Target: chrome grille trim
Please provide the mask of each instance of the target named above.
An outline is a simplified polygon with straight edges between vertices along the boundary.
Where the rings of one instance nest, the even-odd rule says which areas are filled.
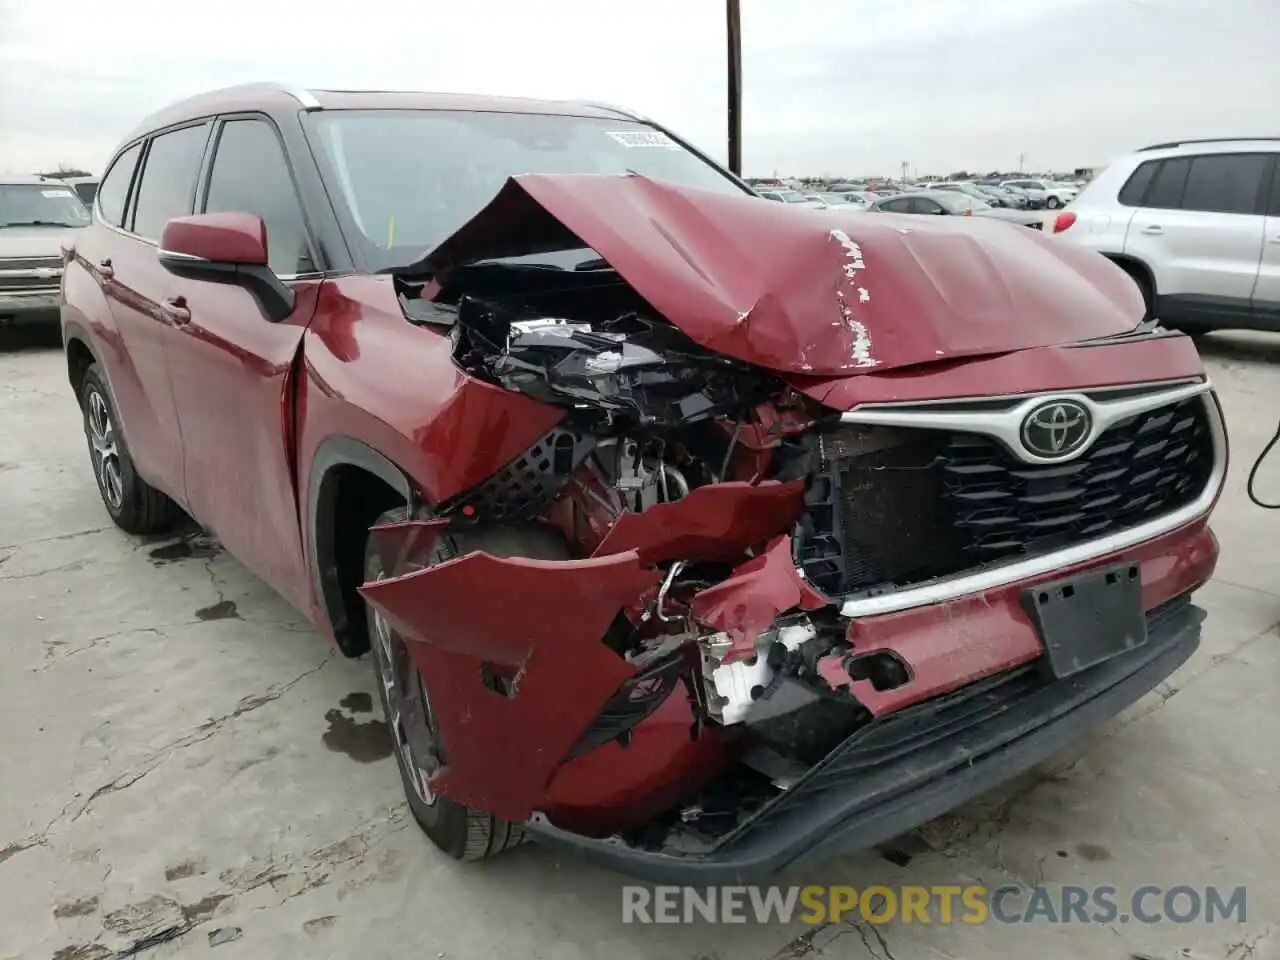
[[[1010,398],[1006,404],[990,398],[863,406],[843,415],[843,422],[975,432],[996,438],[1027,463],[1046,462],[1018,452],[1016,428],[1024,414],[1047,397],[1066,397],[1091,404],[1090,410],[1108,426],[1133,415],[1194,396],[1202,396],[1211,433],[1214,462],[1204,489],[1194,501],[1155,520],[1060,550],[885,593],[846,598],[841,605],[841,615],[852,618],[868,617],[959,599],[1053,573],[1132,548],[1190,524],[1210,511],[1225,481],[1227,465],[1227,435],[1224,419],[1208,378],[1191,381],[1176,381],[1156,390],[1140,384],[1125,387],[1067,393],[1053,391]],[[1016,426],[1011,439],[1007,428],[1011,422]]]

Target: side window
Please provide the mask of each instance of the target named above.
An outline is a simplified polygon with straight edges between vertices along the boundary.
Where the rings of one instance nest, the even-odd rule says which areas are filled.
[[[881,209],[891,212],[898,213],[903,213],[908,212],[910,203],[909,199],[897,199],[885,202],[881,205]]]
[[[944,210],[939,203],[929,198],[921,197],[916,197],[911,202],[911,212],[918,214],[923,214],[936,215],[944,213]]]
[[[1162,161],[1154,160],[1141,163],[1131,174],[1121,189],[1117,198],[1119,203],[1126,206],[1137,207],[1142,205],[1144,195],[1151,183]]]
[[[1180,209],[1191,162],[1190,158],[1181,157],[1163,161],[1146,196],[1144,204],[1147,208]]]
[[[259,215],[266,224],[270,268],[279,275],[288,276],[313,271],[315,267],[310,256],[302,212],[281,144],[272,126],[264,120],[241,119],[225,122],[219,135],[206,197],[205,212],[241,212]]]
[[[97,200],[102,219],[108,224],[118,227],[122,225],[130,186],[141,150],[140,143],[125,150],[113,163],[99,186]]]
[[[1275,166],[1273,170],[1268,211],[1269,216],[1276,217],[1280,217],[1280,161]]]
[[[1263,177],[1269,170],[1268,156],[1261,154],[1222,154],[1199,156],[1193,160],[1187,180],[1182,206],[1186,210],[1241,214],[1253,214],[1257,212]]]
[[[133,232],[149,240],[158,241],[168,219],[190,215],[195,183],[208,133],[208,123],[164,133],[153,139],[145,162],[134,208]]]

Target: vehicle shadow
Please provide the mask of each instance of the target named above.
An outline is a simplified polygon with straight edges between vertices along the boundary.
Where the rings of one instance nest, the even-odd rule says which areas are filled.
[[[1242,332],[1217,332],[1196,338],[1196,346],[1203,357],[1229,361],[1271,363],[1280,363],[1280,338],[1266,333]]]
[[[0,325],[0,353],[16,352],[28,349],[36,349],[61,348],[61,329],[56,323],[48,325],[8,327]]]

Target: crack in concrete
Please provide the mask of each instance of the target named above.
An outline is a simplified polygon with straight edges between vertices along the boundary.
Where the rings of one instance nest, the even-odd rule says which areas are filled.
[[[45,576],[49,574],[74,571],[88,566],[91,561],[84,559],[80,559],[62,564],[53,567],[27,573],[0,576],[0,583],[33,579]],[[4,559],[8,559],[7,555]]]
[[[1230,945],[1225,955],[1225,960],[1247,960],[1254,955],[1257,948],[1263,940],[1267,939],[1280,927],[1280,923],[1268,925],[1261,933],[1255,936]]]
[[[104,526],[75,532],[0,545],[0,550],[11,550],[15,552],[23,547],[39,544],[69,540],[104,532],[115,528],[111,526]]]
[[[104,797],[125,790],[140,781],[175,753],[212,738],[233,721],[278,699],[298,684],[325,667],[333,658],[332,652],[317,664],[285,683],[271,687],[263,693],[246,696],[228,713],[208,719],[187,733],[169,742],[138,762],[135,766],[94,789],[82,801],[80,793],[69,800],[43,830],[28,839],[18,841],[0,849],[0,863],[31,847],[46,844],[51,834],[64,826],[72,824],[88,813],[95,803]]]
[[[136,633],[149,633],[163,638],[169,626],[160,627],[138,627],[115,631],[90,638],[78,646],[56,655],[58,649],[65,642],[55,641],[46,641],[45,661],[49,661],[38,668],[36,672],[42,672],[59,663],[92,649],[101,643],[123,636]]]

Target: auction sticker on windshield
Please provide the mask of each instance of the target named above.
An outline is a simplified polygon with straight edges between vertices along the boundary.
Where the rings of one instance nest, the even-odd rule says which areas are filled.
[[[42,190],[41,192],[44,197],[52,199],[63,198],[71,196],[71,192],[68,190],[63,190],[56,189],[52,190]]]
[[[654,147],[672,149],[679,149],[678,144],[670,137],[661,131],[648,130],[644,131],[606,131],[607,135],[627,148]]]

